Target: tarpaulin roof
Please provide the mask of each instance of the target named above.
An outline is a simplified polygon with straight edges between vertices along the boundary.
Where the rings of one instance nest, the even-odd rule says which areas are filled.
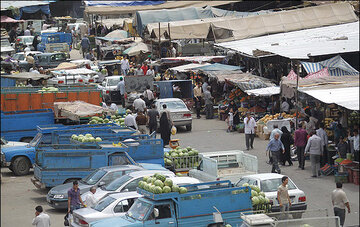
[[[240,66],[235,66],[229,65],[218,63],[213,63],[215,64],[210,64],[203,66],[197,68],[197,70],[208,71],[239,71],[241,69]]]
[[[77,68],[77,65],[73,63],[67,62],[63,62],[59,64],[56,68],[50,69],[50,71],[59,70],[69,69],[73,69]]]
[[[334,76],[355,75],[359,75],[359,72],[355,69],[349,64],[339,55],[336,56],[327,60],[314,63],[312,62],[301,62],[302,65],[305,69],[307,73],[314,73],[326,67],[327,67],[329,72],[330,76]]]
[[[253,51],[258,50],[266,51],[272,53],[292,59],[309,59],[309,56],[315,56],[359,51],[359,22],[358,22],[323,27],[270,35],[222,43],[215,45],[225,48],[231,49],[250,56],[253,55]]]
[[[280,94],[280,87],[278,86],[274,86],[270,87],[262,88],[250,90],[245,90],[246,93],[250,95],[257,96],[269,96],[276,95]]]
[[[201,64],[193,63],[189,63],[191,64],[187,64],[183,65],[170,68],[168,69],[171,70],[180,72],[184,72],[190,70],[195,69],[202,66],[211,65],[210,63]]]
[[[213,38],[217,42],[221,42],[233,40],[247,39],[248,38],[271,34],[288,32],[300,30],[347,23],[358,21],[358,17],[356,15],[352,6],[348,3],[337,3],[333,4],[329,4],[292,10],[282,11],[269,14],[240,18],[232,19],[224,21],[212,22],[211,25],[211,33],[209,34],[209,38]]]
[[[128,38],[128,33],[126,31],[117,29],[118,30],[115,30],[107,34],[105,37],[106,38],[121,39]]]
[[[114,25],[116,25],[122,28],[123,28],[124,24],[124,22],[128,22],[132,23],[132,18],[110,18],[112,19],[107,19],[97,20],[96,22],[105,26],[108,28],[110,28]]]
[[[88,6],[110,6],[119,7],[134,6],[153,5],[163,4],[165,1],[143,1],[139,0],[141,1],[84,1],[85,5]]]
[[[62,115],[60,116],[65,116],[73,120],[79,120],[80,117],[94,116],[98,114],[102,114],[108,111],[104,108],[100,106],[95,105],[81,101],[76,101],[72,102],[55,102],[54,105],[54,109],[56,114],[60,113]]]
[[[13,23],[24,22],[24,20],[16,20],[7,16],[1,16],[1,23]]]
[[[359,86],[355,87],[347,87],[327,89],[300,89],[298,90],[309,95],[321,101],[322,102],[329,104],[330,103],[334,103],[347,109],[352,110],[359,110]]]
[[[141,53],[146,53],[151,52],[151,47],[148,45],[144,43],[140,42],[141,43],[136,43],[136,44],[123,51],[123,54],[126,54],[130,56],[135,56],[140,54]]]
[[[208,62],[212,61],[217,62],[222,60],[226,57],[224,56],[194,56],[192,57],[176,57],[162,58],[161,61],[163,63],[168,63],[185,62],[190,62],[197,63]]]
[[[15,19],[19,20],[22,16],[23,12],[31,14],[41,10],[42,13],[46,14],[50,14],[49,1],[1,1],[1,11],[5,10],[9,10],[11,8],[18,8],[19,10],[18,14],[14,14]]]

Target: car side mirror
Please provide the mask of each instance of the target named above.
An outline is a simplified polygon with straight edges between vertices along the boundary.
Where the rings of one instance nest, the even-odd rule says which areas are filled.
[[[98,187],[101,187],[105,185],[105,182],[101,181],[98,185]]]
[[[127,189],[121,190],[124,192],[128,192],[130,190],[126,188]]]
[[[154,217],[157,218],[159,217],[159,210],[156,208],[155,207],[153,211],[154,213]]]

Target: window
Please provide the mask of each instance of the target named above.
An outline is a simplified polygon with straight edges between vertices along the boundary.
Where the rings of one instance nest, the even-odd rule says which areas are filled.
[[[130,208],[134,202],[136,200],[134,199],[127,199],[120,201],[114,208],[114,212],[117,213],[127,212]]]
[[[84,183],[89,185],[93,185],[99,181],[106,173],[106,171],[102,170],[97,170],[93,172],[85,178],[84,177],[81,181]]]
[[[106,185],[113,181],[114,180],[123,176],[123,171],[118,171],[116,172],[112,172],[106,175],[101,181],[105,183],[105,185]]]
[[[112,203],[115,201],[115,198],[111,197],[112,196],[108,196],[98,202],[93,209],[95,209],[97,211],[101,212]]]
[[[272,179],[262,180],[260,184],[261,184],[261,190],[264,192],[273,192],[277,191],[278,187],[280,186],[282,182],[281,183],[281,178],[275,178],[277,179]],[[289,178],[288,185],[288,190],[296,189],[296,187],[290,179]]]
[[[136,179],[126,185],[122,190],[122,191],[126,191],[126,189],[129,191],[136,191],[136,189],[138,185],[138,184],[142,179],[143,178],[140,178]]]
[[[159,216],[155,219],[160,219],[171,218],[171,213],[170,204],[166,204],[162,205],[158,205],[154,207],[159,210]]]
[[[35,57],[37,58],[39,62],[47,62],[48,57],[46,56],[39,56]]]
[[[128,175],[125,175],[121,177],[111,182],[111,183],[104,187],[105,190],[110,191],[114,191],[118,190],[121,186],[133,178],[134,177],[132,177]]]
[[[167,105],[167,109],[187,109],[187,108],[183,101],[174,101],[170,102],[161,102],[160,105],[162,110],[163,108],[163,104],[166,104]]]

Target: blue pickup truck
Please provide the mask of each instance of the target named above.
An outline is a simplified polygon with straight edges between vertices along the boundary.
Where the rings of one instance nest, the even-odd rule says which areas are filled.
[[[115,227],[139,227],[154,226],[163,227],[167,226],[174,227],[183,227],[194,226],[198,227],[221,226],[228,224],[232,226],[239,226],[243,223],[239,215],[243,212],[252,212],[251,193],[250,187],[233,187],[230,181],[216,181],[206,183],[182,185],[188,189],[187,193],[181,194],[174,192],[163,194],[154,194],[139,188],[136,190],[145,197],[138,198],[128,211],[125,216],[100,220],[90,223],[90,227],[106,227],[110,226]],[[219,214],[213,216],[213,212]],[[221,216],[220,220],[217,218]]]
[[[75,133],[78,134],[82,134],[91,133],[95,136],[102,136],[102,133],[107,133],[111,135],[116,135],[119,137],[133,134],[136,131],[130,128],[125,128],[112,123],[110,124],[79,125],[63,126],[65,125],[55,125],[37,126],[37,133],[35,137],[28,145],[24,146],[20,146],[5,148],[1,150],[5,156],[5,166],[6,166],[17,175],[27,175],[35,160],[35,155],[36,149],[39,145],[48,144],[58,144],[60,143],[69,144],[71,135]],[[61,142],[59,141],[59,137],[55,135],[61,135],[61,132],[64,132],[67,137],[63,136]],[[26,120],[31,121],[30,118]],[[36,134],[33,132],[34,136]]]

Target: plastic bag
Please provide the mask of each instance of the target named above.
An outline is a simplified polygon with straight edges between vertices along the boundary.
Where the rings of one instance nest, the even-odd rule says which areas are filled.
[[[171,130],[171,134],[174,135],[177,133],[177,130],[175,126],[172,126]]]

